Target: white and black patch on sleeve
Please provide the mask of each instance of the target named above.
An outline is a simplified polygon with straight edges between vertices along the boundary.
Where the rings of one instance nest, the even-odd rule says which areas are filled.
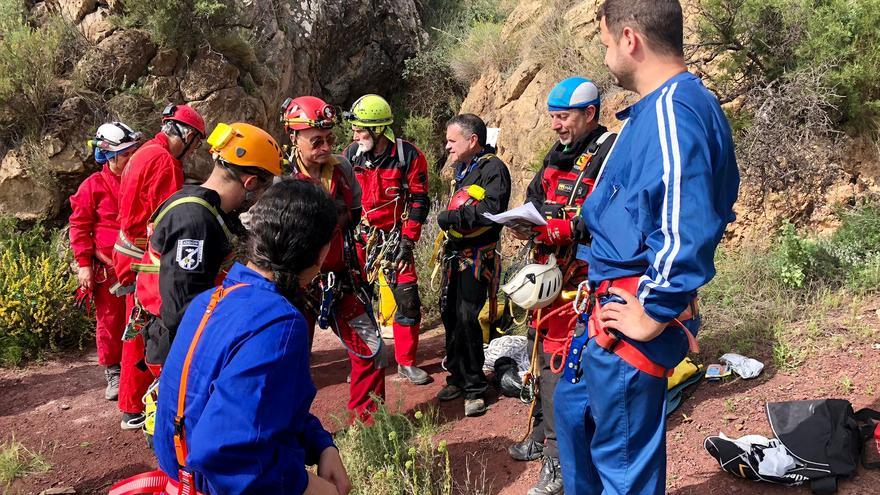
[[[190,239],[179,239],[177,243],[176,258],[175,260],[182,269],[190,271],[195,270],[203,262],[203,254],[204,240]]]

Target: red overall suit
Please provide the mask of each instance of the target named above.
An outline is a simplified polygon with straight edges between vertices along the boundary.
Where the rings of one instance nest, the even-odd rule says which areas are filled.
[[[333,311],[340,335],[349,350],[349,358],[351,366],[349,409],[363,420],[368,420],[370,413],[376,410],[376,405],[371,396],[375,395],[385,400],[384,366],[381,353],[372,359],[368,359],[355,355],[351,350],[364,356],[372,354],[370,348],[354,328],[357,327],[369,333],[377,335],[375,344],[378,345],[378,334],[374,321],[367,315],[367,309],[355,293],[351,286],[352,282],[351,269],[362,271],[360,266],[349,266],[357,260],[346,258],[344,238],[344,231],[350,228],[353,192],[337,162],[324,167],[322,177],[318,179],[337,204],[339,212],[339,222],[330,243],[330,248],[321,270],[321,275],[325,277],[329,273],[334,273],[337,285],[341,289],[335,292],[335,306]],[[320,310],[320,299],[318,294],[318,301],[312,301],[313,311],[304,312],[309,326],[310,332],[314,332],[317,316],[315,312]],[[312,180],[306,173],[302,172],[294,175],[297,179]]]
[[[140,262],[147,242],[147,225],[152,214],[168,197],[182,187],[184,176],[181,162],[168,151],[168,139],[162,132],[135,151],[122,175],[119,199],[119,233],[113,253],[113,262],[121,285],[134,289],[135,275],[130,264]],[[144,365],[144,343],[142,335],[138,336],[123,343],[119,397],[119,407],[122,412],[139,413],[143,411],[142,398],[154,378]],[[135,304],[134,295],[131,291],[126,296],[126,311],[129,316]]]
[[[109,289],[117,282],[112,263],[113,246],[119,229],[118,218],[118,202],[120,178],[105,164],[102,170],[89,176],[70,199],[72,213],[69,220],[71,249],[79,267],[92,267],[94,275],[93,290],[97,321],[96,338],[98,360],[100,365],[106,367],[120,364],[122,353],[122,335],[126,324],[125,299],[112,294]]]
[[[399,227],[401,236],[415,243],[421,236],[422,224],[426,221],[429,208],[427,162],[424,154],[409,142],[400,140],[389,144],[383,154],[376,156],[369,152],[358,154],[358,143],[353,143],[344,153],[352,164],[357,179],[363,191],[362,201],[364,223],[388,233]],[[403,366],[414,366],[416,361],[421,315],[421,306],[418,294],[418,279],[414,262],[404,270],[397,273],[392,288],[397,308],[393,325],[396,361]],[[366,262],[366,253],[358,243],[358,257],[362,267]]]

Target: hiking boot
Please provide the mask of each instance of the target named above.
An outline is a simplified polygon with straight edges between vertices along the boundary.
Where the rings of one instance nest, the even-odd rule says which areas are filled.
[[[145,415],[142,413],[123,413],[122,421],[121,421],[120,425],[123,430],[130,430],[141,429],[145,421]]]
[[[450,385],[448,384],[439,391],[437,395],[437,399],[441,401],[449,401],[457,398],[461,396],[463,392],[461,388],[454,385]]]
[[[415,385],[422,385],[430,382],[430,376],[422,369],[416,366],[406,366],[398,365],[398,375],[405,378]]]
[[[530,437],[529,437],[522,441],[515,443],[508,448],[508,452],[511,458],[518,461],[531,461],[539,459],[543,456],[544,444],[536,441]]]
[[[553,458],[546,456],[543,459],[543,463],[538,482],[528,491],[527,495],[561,495],[563,492],[563,484],[559,462],[558,458]]]
[[[112,365],[105,368],[105,378],[106,380],[105,399],[112,401],[118,400],[120,370],[120,365]]]
[[[470,417],[481,416],[486,412],[487,408],[485,402],[483,398],[477,398],[475,399],[466,399],[464,404],[465,412],[465,416]]]

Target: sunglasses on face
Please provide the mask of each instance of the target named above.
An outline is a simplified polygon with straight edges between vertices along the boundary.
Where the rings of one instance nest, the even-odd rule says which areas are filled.
[[[336,137],[332,134],[326,137],[317,136],[312,138],[308,140],[312,148],[315,149],[322,147],[326,143],[327,146],[332,148],[336,142]]]

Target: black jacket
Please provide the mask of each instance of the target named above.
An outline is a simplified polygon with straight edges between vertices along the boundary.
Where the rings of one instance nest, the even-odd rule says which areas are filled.
[[[479,158],[477,165],[464,176],[456,185],[456,190],[476,184],[485,189],[485,198],[475,205],[461,207],[456,210],[440,213],[446,215],[449,223],[453,229],[469,230],[480,227],[491,227],[488,231],[471,238],[459,238],[448,236],[447,248],[453,250],[482,246],[498,241],[503,226],[495,223],[484,217],[483,213],[497,214],[506,211],[508,207],[511,193],[511,180],[508,168],[501,159],[496,156],[492,155],[487,158]]]
[[[198,294],[215,286],[217,277],[223,264],[233,249],[232,240],[212,212],[203,206],[195,203],[185,203],[172,208],[154,228],[150,241],[152,248],[161,255],[159,279],[159,290],[162,302],[160,316],[163,325],[170,331],[172,339],[190,301]],[[223,222],[227,223],[227,217],[220,209],[220,197],[217,192],[197,185],[187,185],[167,199],[157,211],[161,211],[167,205],[180,198],[190,196],[204,199],[215,208]]]

